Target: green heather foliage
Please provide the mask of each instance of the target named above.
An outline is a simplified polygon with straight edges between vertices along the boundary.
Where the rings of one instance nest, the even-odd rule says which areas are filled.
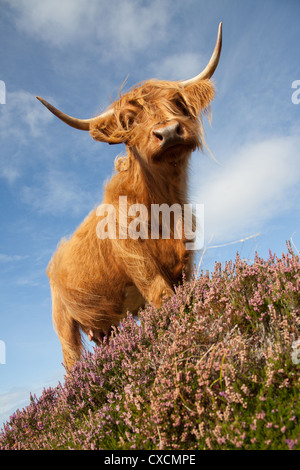
[[[257,256],[251,265],[237,255],[235,263],[228,262],[223,269],[218,262],[210,275],[206,273],[178,287],[175,296],[158,309],[150,305],[141,311],[139,324],[130,314],[115,331],[109,343],[96,348],[93,354],[87,352],[61,385],[45,390],[40,398],[32,397],[30,405],[12,415],[0,434],[0,449],[190,449],[300,449],[300,430],[299,417],[300,353],[297,349],[300,321],[300,265],[299,258],[288,243],[288,251],[279,258],[271,254],[266,262]]]

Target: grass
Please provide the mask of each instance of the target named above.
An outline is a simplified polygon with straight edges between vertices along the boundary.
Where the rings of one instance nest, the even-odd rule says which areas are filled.
[[[237,256],[235,262],[226,263],[224,268],[218,262],[210,275],[202,273],[199,277],[176,288],[175,296],[158,309],[150,305],[140,312],[138,324],[130,314],[114,332],[110,342],[83,356],[63,383],[54,388],[45,389],[40,398],[32,397],[30,405],[11,416],[0,435],[0,449],[150,449],[178,449],[182,450],[219,449],[300,450],[299,366],[300,362],[299,326],[300,322],[300,265],[299,258],[288,243],[286,253],[279,258],[271,253],[267,261],[257,257],[251,264]]]

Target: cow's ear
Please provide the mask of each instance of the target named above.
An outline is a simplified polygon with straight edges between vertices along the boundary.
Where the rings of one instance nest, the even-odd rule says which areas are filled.
[[[124,142],[124,137],[120,131],[120,126],[115,114],[115,113],[110,115],[95,121],[90,124],[89,132],[93,139],[97,141],[106,142],[110,144],[118,144]]]
[[[208,107],[209,109],[210,104],[214,97],[215,92],[213,84],[211,80],[206,79],[202,80],[196,84],[193,84],[186,86],[185,91],[190,105],[194,111],[195,115],[199,115],[202,111],[203,113]]]

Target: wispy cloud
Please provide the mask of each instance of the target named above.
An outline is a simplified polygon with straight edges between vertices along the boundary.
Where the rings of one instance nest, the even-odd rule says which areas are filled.
[[[25,163],[24,158],[26,155],[26,146],[32,145],[32,139],[44,138],[46,127],[53,118],[51,114],[41,107],[34,95],[24,90],[16,90],[18,91],[8,92],[5,105],[0,106],[0,136],[1,142],[0,165],[0,176],[10,183],[14,183],[21,175]]]
[[[0,254],[0,262],[7,263],[11,263],[21,261],[29,257],[27,256],[29,255],[9,255],[1,253]]]
[[[60,216],[66,214],[73,216],[89,210],[93,207],[94,203],[92,196],[89,192],[83,190],[77,177],[72,172],[61,172],[57,170],[50,170],[42,175],[35,186],[24,186],[22,192],[24,202],[32,206],[35,210],[41,214],[50,214]]]
[[[1,116],[0,125],[0,133],[2,141],[14,138],[23,144],[33,137],[39,137],[43,134],[45,127],[54,117],[42,107],[40,105],[33,94],[25,90],[16,90],[18,91],[8,92],[7,95],[6,104],[0,107]]]
[[[84,41],[103,44],[108,43],[111,48],[123,52],[146,48],[151,42],[159,40],[165,33],[166,24],[170,20],[172,12],[170,0],[153,0],[148,3],[135,0],[129,0],[122,2],[115,0],[108,2],[93,0],[86,2],[70,0],[46,0],[42,2],[38,0],[6,0],[16,13],[16,24],[19,29],[56,47],[60,47]],[[156,31],[155,38],[152,33],[154,29]]]
[[[262,230],[272,218],[284,215],[287,211],[299,210],[300,189],[300,138],[296,136],[274,138],[246,145],[235,152],[233,157],[229,160],[225,167],[213,167],[197,189],[193,192],[192,199],[205,204],[205,229],[206,241],[213,233],[215,243],[231,240],[251,234],[258,230]]]
[[[200,54],[189,52],[185,52],[187,53],[172,54],[163,58],[163,59],[159,61],[155,61],[150,64],[148,68],[151,76],[166,80],[183,80],[188,79],[200,73],[206,65],[205,60]]]
[[[94,0],[88,2],[80,2],[72,0],[66,0],[62,2],[58,0],[46,0],[42,2],[38,0],[21,0],[17,1],[11,0],[5,0],[13,9],[15,13],[15,21],[17,26],[20,30],[56,46],[61,46],[73,41],[78,33],[77,38],[80,39],[86,30],[86,28],[81,29],[80,26],[86,25],[90,25],[92,21],[92,15],[95,9],[96,3]]]

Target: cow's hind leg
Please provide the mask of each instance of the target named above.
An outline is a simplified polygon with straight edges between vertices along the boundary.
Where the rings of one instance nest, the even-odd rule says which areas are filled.
[[[82,345],[80,329],[78,324],[70,315],[55,288],[51,285],[53,310],[52,311],[54,327],[58,335],[62,348],[64,365],[69,370],[80,357],[82,349]]]

